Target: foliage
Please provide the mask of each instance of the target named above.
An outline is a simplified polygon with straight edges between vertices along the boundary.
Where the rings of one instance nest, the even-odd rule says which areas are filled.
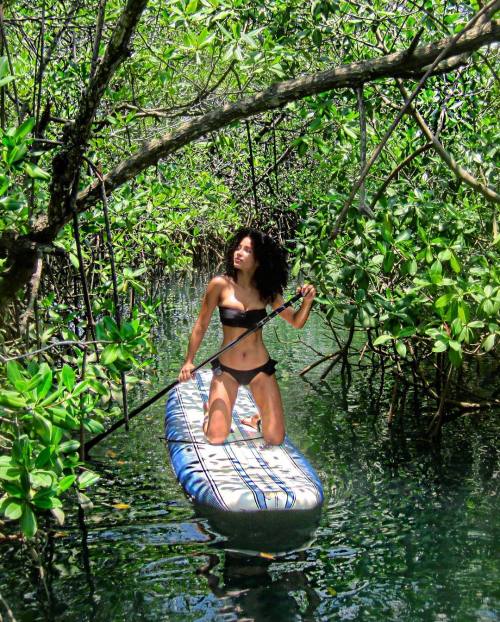
[[[453,367],[460,367],[465,354],[480,354],[491,350],[499,334],[500,284],[498,272],[498,254],[488,239],[479,237],[480,215],[471,209],[460,215],[455,205],[436,203],[430,194],[417,192],[418,202],[381,213],[376,220],[360,219],[332,245],[329,240],[333,226],[328,211],[320,209],[303,223],[297,247],[299,258],[294,266],[309,271],[320,288],[321,300],[327,319],[342,313],[347,328],[354,324],[366,330],[371,348],[397,358],[418,362],[429,357],[430,353],[445,353]]]
[[[5,494],[1,500],[0,510],[7,519],[20,521],[20,527],[24,535],[30,539],[36,534],[38,527],[36,515],[49,510],[60,525],[64,522],[61,497],[75,482],[81,491],[96,480],[97,476],[89,470],[85,470],[77,477],[77,468],[84,465],[78,458],[79,441],[71,438],[72,432],[82,428],[95,432],[103,429],[95,414],[99,395],[91,392],[92,382],[88,379],[77,383],[74,370],[66,364],[55,376],[48,365],[32,363],[25,367],[11,360],[7,365],[7,383],[0,396],[0,405],[3,423],[7,423],[6,440],[11,442],[10,455],[0,457],[0,480]]]
[[[426,143],[412,116],[404,117],[366,180],[364,209],[372,200],[373,219],[352,207],[340,236],[331,243],[337,219],[361,168],[358,96],[351,88],[321,93],[197,139],[120,186],[108,198],[108,223],[100,201],[58,230],[57,237],[47,245],[37,237],[47,221],[49,204],[60,178],[57,159],[81,110],[80,103],[125,4],[119,0],[106,1],[102,37],[95,31],[96,3],[84,0],[72,3],[22,1],[5,5],[3,27],[6,32],[0,60],[0,246],[23,235],[38,246],[43,263],[42,276],[7,309],[0,335],[4,358],[32,363],[10,361],[2,379],[1,460],[4,516],[17,520],[28,537],[35,533],[37,519],[49,512],[62,521],[62,502],[68,490],[92,479],[77,454],[83,434],[100,432],[105,418],[118,412],[122,386],[131,388],[149,373],[154,349],[150,341],[158,320],[157,286],[169,272],[218,265],[229,234],[242,223],[259,226],[288,242],[296,276],[301,270],[319,286],[321,307],[328,325],[340,312],[346,325],[363,331],[368,348],[399,366],[414,365],[421,372],[430,361],[459,368],[466,359],[493,354],[499,333],[498,229],[494,207],[456,178],[430,149],[414,154]],[[96,165],[105,173],[115,169],[148,140],[181,132],[185,122],[263,90],[275,82],[406,49],[417,39],[425,44],[460,31],[479,7],[477,1],[413,3],[275,0],[149,0],[129,48],[131,52],[104,89],[84,152],[87,164],[80,169],[80,191],[96,183]],[[415,104],[444,146],[480,182],[494,188],[498,149],[496,48],[471,54],[457,68],[429,79]],[[402,103],[400,92],[389,79],[363,85],[368,156],[379,142]],[[408,163],[375,200],[384,181],[406,159]],[[120,306],[116,309],[112,294],[115,282]],[[4,276],[12,267],[0,256]],[[89,291],[89,309],[83,293]]]

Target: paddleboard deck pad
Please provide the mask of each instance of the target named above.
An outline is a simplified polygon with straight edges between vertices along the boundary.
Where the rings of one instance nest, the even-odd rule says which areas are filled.
[[[248,387],[240,386],[233,414],[232,431],[223,445],[212,445],[207,441],[202,428],[204,415],[203,406],[208,400],[212,371],[207,370],[195,373],[195,378],[179,385],[169,393],[166,409],[165,426],[165,435],[173,468],[177,478],[188,495],[199,504],[222,511],[237,512],[311,510],[320,507],[323,501],[323,492],[320,480],[313,468],[307,460],[288,438],[280,446],[267,446],[259,432],[241,423],[241,418],[254,415],[258,411]]]

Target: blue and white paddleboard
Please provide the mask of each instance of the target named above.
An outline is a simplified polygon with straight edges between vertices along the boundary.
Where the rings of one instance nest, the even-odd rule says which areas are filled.
[[[266,446],[259,432],[241,423],[241,418],[255,414],[256,406],[250,391],[245,387],[240,387],[233,414],[232,431],[223,445],[210,445],[203,434],[203,403],[207,403],[212,371],[196,372],[195,379],[181,384],[170,392],[166,407],[165,434],[174,471],[185,492],[197,503],[218,510],[233,512],[275,511],[292,510],[312,510],[320,507],[323,501],[323,492],[320,480],[310,463],[287,438],[281,446]]]

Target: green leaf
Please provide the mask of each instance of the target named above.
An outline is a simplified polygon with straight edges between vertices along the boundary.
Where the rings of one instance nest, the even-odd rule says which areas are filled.
[[[412,231],[410,229],[406,229],[397,236],[395,240],[395,243],[397,243],[411,239],[412,235]]]
[[[9,66],[8,57],[6,56],[1,56],[0,59],[0,78],[4,78],[8,74],[10,70]]]
[[[391,272],[392,269],[396,258],[394,253],[390,251],[388,251],[385,255],[383,263],[383,269],[386,274],[390,272]]]
[[[73,253],[70,252],[69,254],[69,258],[71,263],[76,270],[79,270],[79,260],[77,256]]]
[[[82,421],[83,425],[85,429],[86,430],[95,434],[101,433],[104,432],[104,426],[98,421],[94,419],[88,418],[84,418]]]
[[[18,140],[22,139],[31,132],[35,125],[36,121],[35,117],[30,117],[19,126],[16,130],[13,136]]]
[[[461,270],[461,266],[456,257],[455,254],[452,253],[450,260],[450,265],[453,271],[458,274]]]
[[[6,519],[11,520],[16,520],[20,518],[22,514],[23,508],[23,503],[18,499],[10,497],[4,500],[0,507],[0,512]]]
[[[3,487],[6,492],[13,497],[19,498],[21,499],[25,497],[25,494],[23,489],[18,483],[14,482],[4,482]]]
[[[77,384],[72,393],[72,397],[76,397],[85,391],[90,385],[90,384],[89,380],[85,380]]]
[[[40,373],[41,375],[40,380],[36,388],[37,396],[39,400],[43,399],[48,393],[52,386],[52,382],[53,378],[52,371],[45,362],[40,368]]]
[[[15,409],[18,408],[25,408],[27,404],[24,398],[19,393],[12,391],[0,391],[0,405]]]
[[[437,340],[434,344],[434,346],[432,350],[434,353],[439,353],[443,352],[447,350],[447,343],[441,340]]]
[[[102,364],[107,366],[113,364],[115,360],[119,357],[120,353],[120,346],[117,344],[110,344],[104,349],[101,356],[101,360]]]
[[[15,79],[15,77],[11,75],[12,76],[6,76],[5,78],[1,78],[0,81],[0,88],[6,85],[11,82]]]
[[[440,261],[436,260],[431,266],[429,270],[429,273],[431,277],[431,279],[434,283],[434,281],[432,277],[437,276],[441,277],[442,273],[442,265]]]
[[[494,347],[496,334],[491,334],[483,341],[482,346],[483,350],[487,352],[491,350]]]
[[[62,503],[55,495],[55,491],[51,490],[42,490],[35,494],[31,502],[38,508],[45,509],[49,509],[61,507]]]
[[[469,328],[483,328],[485,323],[479,320],[474,320],[474,321],[468,323]]]
[[[186,7],[185,11],[187,15],[190,15],[197,11],[198,4],[198,0],[190,0],[187,6]]]
[[[5,460],[5,462],[0,463],[0,479],[8,481],[14,481],[19,479],[21,472],[19,468],[12,463],[10,456],[2,456]]]
[[[355,140],[357,139],[357,136],[355,132],[346,125],[342,126],[342,128],[344,131],[346,135]]]
[[[396,341],[396,350],[398,353],[402,358],[406,358],[407,352],[407,348],[404,342],[400,341]]]
[[[75,373],[69,365],[65,364],[62,370],[62,380],[65,387],[71,392],[75,384]]]
[[[20,200],[10,196],[0,198],[0,205],[3,209],[8,210],[13,210],[11,211],[17,210],[24,206],[25,202],[24,200]]]
[[[452,258],[452,253],[450,249],[446,249],[438,253],[438,259],[443,262],[443,261],[447,261]]]
[[[72,474],[73,475],[68,475],[62,478],[58,483],[58,492],[59,494],[67,490],[76,480],[76,475]]]
[[[47,419],[43,416],[35,413],[33,415],[34,427],[36,432],[45,443],[48,444],[50,443],[52,435],[52,423]]]
[[[58,400],[57,399],[65,392],[65,388],[62,383],[57,390],[50,393],[47,397],[37,404],[37,406],[45,408],[49,408],[52,410],[56,407],[51,405]]]
[[[393,339],[392,335],[390,334],[382,334],[374,340],[373,345],[376,346],[384,344]]]
[[[20,370],[20,366],[14,361],[9,361],[6,366],[7,375],[11,383],[17,391],[21,392],[25,391],[28,385],[27,381],[21,374]]]
[[[434,304],[435,308],[439,309],[448,306],[449,303],[453,297],[454,296],[450,293],[441,296],[436,300]]]
[[[78,440],[74,439],[75,440],[69,440],[59,445],[58,450],[61,453],[72,453],[78,450],[80,446],[80,442]]]
[[[84,471],[78,478],[78,486],[80,490],[84,489],[96,483],[100,479],[99,475],[94,472],[90,471]]]
[[[485,299],[483,302],[483,310],[486,315],[493,315],[495,311],[495,306],[492,300],[490,299]]]
[[[414,260],[409,261],[407,265],[407,273],[412,276],[414,276],[417,272],[418,267],[417,264],[416,260],[412,259]]]
[[[27,145],[23,143],[19,145],[14,146],[9,152],[7,156],[7,163],[10,165],[15,163],[23,159],[26,154],[28,149]]]
[[[25,161],[24,167],[26,172],[28,176],[34,179],[48,180],[51,178],[50,174],[45,171],[36,165],[26,162]]]
[[[462,362],[462,349],[460,343],[452,340],[449,341],[450,348],[448,351],[448,357],[452,365],[457,368],[461,366]]]
[[[51,487],[54,482],[54,475],[51,471],[35,470],[30,473],[29,479],[31,483],[34,488],[46,488]]]
[[[35,461],[35,465],[37,468],[41,468],[45,466],[50,462],[52,454],[53,454],[53,449],[50,447],[46,447],[40,452]]]
[[[23,533],[27,538],[33,538],[37,531],[37,521],[35,515],[29,504],[23,504],[23,509],[21,521],[20,525]]]
[[[314,44],[318,47],[320,47],[322,42],[322,34],[320,30],[316,29],[315,29],[312,34],[312,40]]]

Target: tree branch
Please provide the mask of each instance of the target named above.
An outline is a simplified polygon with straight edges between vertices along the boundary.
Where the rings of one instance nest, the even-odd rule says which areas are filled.
[[[381,197],[384,193],[390,183],[394,178],[398,176],[399,172],[416,158],[417,156],[426,151],[433,145],[429,142],[419,148],[412,153],[395,167],[385,180],[371,201],[370,210],[373,210],[375,206]]]
[[[140,172],[188,144],[210,132],[218,130],[234,121],[248,118],[257,114],[280,107],[289,102],[329,90],[345,88],[355,88],[364,83],[387,77],[403,77],[409,72],[429,66],[442,54],[442,58],[473,51],[500,39],[500,21],[493,21],[480,27],[470,29],[457,43],[453,44],[455,37],[443,39],[434,43],[416,48],[412,56],[408,58],[405,51],[386,55],[379,58],[345,65],[326,71],[275,84],[257,95],[217,108],[206,114],[181,125],[175,130],[148,142],[136,153],[116,166],[113,170],[104,177],[107,194],[136,176]],[[79,193],[77,200],[77,211],[84,211],[96,202],[99,196],[99,184],[95,183]],[[70,216],[65,214],[64,224]]]
[[[500,203],[500,195],[490,188],[481,183],[466,170],[456,163],[454,159],[444,148],[442,144],[434,134],[416,108],[412,105],[409,109],[411,113],[416,120],[425,136],[430,140],[435,150],[443,161],[458,178],[478,192],[482,194],[488,201],[495,203]],[[406,100],[409,95],[401,80],[396,80],[400,92]]]
[[[419,82],[396,116],[380,142],[377,146],[361,174],[351,190],[350,194],[335,223],[331,238],[333,241],[339,235],[341,225],[349,210],[358,191],[372,166],[384,148],[389,138],[423,87],[427,78],[429,77],[442,60],[450,56],[456,56],[461,44],[470,37],[471,32],[478,30],[478,27],[473,28],[474,24],[483,19],[485,13],[491,12],[492,8],[500,6],[500,0],[493,0],[472,17],[463,30],[456,34],[451,38],[447,40],[447,45],[437,54],[429,67],[421,78]],[[488,26],[498,25],[498,22],[490,22]],[[479,30],[482,30],[483,26],[479,26]]]
[[[73,184],[82,162],[82,158],[89,139],[93,121],[99,104],[106,88],[117,69],[129,54],[128,46],[139,19],[147,4],[147,0],[128,0],[127,4],[123,10],[112,34],[103,57],[97,66],[87,88],[83,93],[78,106],[78,112],[74,122],[65,126],[64,141],[67,147],[54,157],[51,190],[51,196],[48,209],[48,220],[51,233],[60,229],[71,218],[72,208],[68,203]],[[39,222],[35,228],[40,228]]]

